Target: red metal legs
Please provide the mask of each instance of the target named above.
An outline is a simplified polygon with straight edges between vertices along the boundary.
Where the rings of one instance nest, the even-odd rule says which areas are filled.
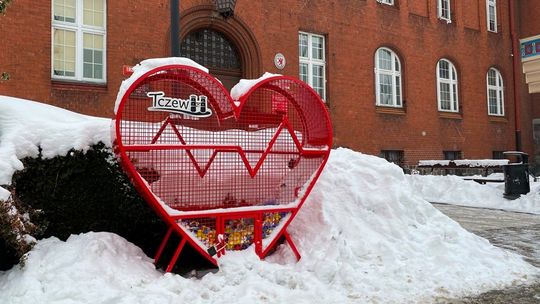
[[[262,253],[263,255],[262,244],[262,222],[260,218],[260,217],[255,220],[254,229],[254,241],[255,251],[258,256],[262,259],[263,258]]]
[[[278,243],[276,242],[271,243],[263,252],[262,247],[262,245],[257,246],[257,241],[255,241],[255,249],[258,256],[262,259],[263,259],[276,247]],[[292,239],[286,230],[283,232],[283,236],[289,245],[295,256],[296,256],[297,260],[301,260],[301,256],[299,252]]]
[[[160,245],[154,258],[154,264],[157,264],[162,255],[165,248],[170,239],[173,229],[181,239],[166,269],[166,272],[170,272],[173,268],[177,261],[181,252],[185,245],[187,240],[187,236],[170,226]],[[256,254],[263,260],[278,244],[277,239],[274,240],[267,248],[263,249],[262,230],[262,215],[259,214],[255,216],[253,236],[253,244]],[[216,220],[216,230],[221,234],[218,234],[218,242],[217,246],[220,250],[216,252],[218,258],[225,254],[225,246],[226,242],[223,238],[225,220],[219,216]],[[285,229],[282,234],[291,249],[298,260],[300,260],[301,256],[291,237]]]
[[[157,252],[154,259],[154,264],[158,264],[157,263],[162,254],[167,242],[168,242],[169,239],[173,229],[171,228],[169,228],[164,238],[161,243]]]
[[[186,238],[181,236],[180,235],[181,239],[180,243],[178,246],[166,269],[166,272],[170,272],[176,263],[181,252],[186,242]],[[169,228],[166,234],[159,247],[154,259],[154,264],[157,264],[158,260],[159,260],[168,241],[173,231],[173,228]]]
[[[166,272],[170,272],[174,266],[184,246],[186,242],[186,239],[184,238],[183,237],[175,252],[166,270]]]
[[[255,251],[258,256],[263,259],[268,255],[271,250],[277,246],[277,242],[275,241],[270,244],[264,251],[262,245],[262,219],[261,221],[262,216],[259,214],[256,218],[254,228],[254,241]],[[298,251],[292,239],[286,230],[282,233],[291,248],[297,259],[300,260],[301,256]]]
[[[296,247],[290,236],[286,230],[285,230],[283,234],[284,234],[286,240],[291,248],[297,259],[298,260],[300,260],[301,256]]]

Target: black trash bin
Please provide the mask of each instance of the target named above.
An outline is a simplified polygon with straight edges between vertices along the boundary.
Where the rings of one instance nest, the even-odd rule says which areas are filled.
[[[518,198],[522,194],[526,194],[530,192],[529,174],[528,163],[528,154],[522,152],[514,151],[503,152],[505,156],[509,157],[515,156],[516,158],[515,162],[511,162],[508,164],[503,166],[504,171],[504,175],[505,187],[504,197],[510,199],[514,199]]]

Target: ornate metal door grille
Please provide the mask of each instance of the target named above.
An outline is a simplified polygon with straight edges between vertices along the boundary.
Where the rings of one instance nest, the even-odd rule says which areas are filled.
[[[185,38],[181,45],[181,56],[189,58],[206,67],[212,70],[235,72],[241,74],[241,65],[239,55],[237,50],[231,42],[224,36],[220,33],[210,29],[202,29],[191,33]]]

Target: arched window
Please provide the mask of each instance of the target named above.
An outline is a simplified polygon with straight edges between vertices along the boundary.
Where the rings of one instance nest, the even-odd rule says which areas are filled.
[[[375,72],[376,94],[376,104],[379,106],[385,106],[402,107],[402,100],[401,67],[399,57],[390,49],[383,47],[377,50],[375,57]]]
[[[493,115],[504,116],[504,89],[502,75],[498,70],[494,68],[490,68],[487,73],[486,79],[487,85],[487,91],[488,113],[489,115]]]
[[[210,73],[221,81],[227,89],[231,89],[242,77],[242,67],[239,53],[235,45],[226,37],[221,33],[211,29],[205,28],[194,31],[187,35],[181,43],[180,52],[181,56],[189,58],[208,68]]]
[[[437,91],[438,107],[439,111],[455,112],[459,112],[458,95],[458,86],[457,73],[455,67],[453,63],[446,59],[441,59],[437,64]]]

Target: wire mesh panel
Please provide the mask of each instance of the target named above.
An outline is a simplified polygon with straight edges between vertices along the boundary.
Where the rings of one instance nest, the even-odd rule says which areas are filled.
[[[227,249],[245,249],[258,240],[268,238],[280,231],[302,203],[328,158],[332,133],[328,114],[318,95],[307,85],[297,80],[281,76],[262,80],[245,92],[238,101],[234,101],[220,83],[207,73],[189,66],[175,65],[161,67],[150,71],[131,85],[122,98],[115,122],[118,150],[128,173],[140,181],[138,186],[147,189],[146,195],[155,208],[165,208],[167,216],[176,219],[174,224],[182,228],[182,232],[197,240],[198,245],[208,247],[214,245],[219,234],[225,235]]]
[[[150,186],[151,190],[169,207],[183,211],[270,205],[286,205],[294,202],[301,188],[321,164],[326,155],[306,156],[303,152],[304,147],[327,149],[322,136],[328,134],[318,130],[320,125],[314,112],[300,112],[303,104],[298,102],[306,93],[304,88],[289,80],[277,80],[262,86],[245,100],[237,115],[233,111],[232,103],[226,92],[206,77],[188,69],[170,69],[150,76],[138,84],[128,97],[123,109],[120,131],[128,155],[138,172]],[[179,108],[183,102],[187,113],[173,112],[177,104]],[[316,129],[308,131],[308,120],[312,121]],[[146,88],[146,98],[141,98],[141,87]],[[169,111],[161,111],[160,106]],[[201,113],[206,115],[191,115]]]

